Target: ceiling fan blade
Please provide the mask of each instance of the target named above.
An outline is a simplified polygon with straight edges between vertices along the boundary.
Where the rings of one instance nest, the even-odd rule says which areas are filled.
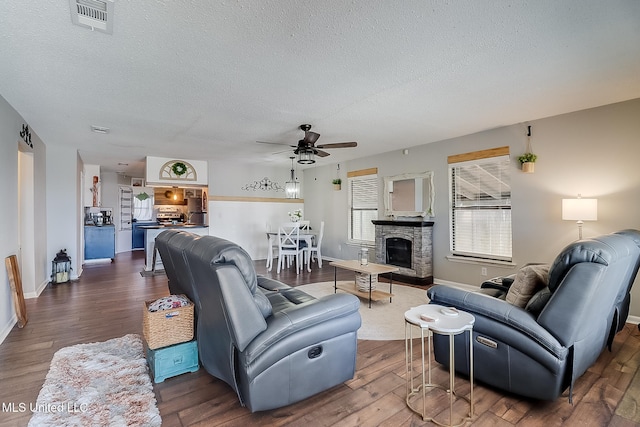
[[[320,157],[326,157],[330,155],[330,153],[320,150],[314,150],[316,155]]]
[[[306,134],[305,135],[304,139],[305,143],[312,145],[317,141],[320,136],[320,134],[314,132],[308,131],[304,133]]]
[[[257,141],[255,142],[257,143],[266,144],[279,145],[283,145],[292,147],[296,147],[295,145],[291,145],[286,143],[275,142]]]
[[[318,145],[317,148],[329,149],[332,148],[346,148],[355,147],[357,146],[357,142],[343,142],[339,143],[333,143]]]

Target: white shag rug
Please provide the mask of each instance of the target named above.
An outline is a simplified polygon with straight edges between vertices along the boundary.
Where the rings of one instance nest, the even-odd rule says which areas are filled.
[[[405,340],[405,330],[404,313],[411,308],[430,302],[426,295],[426,288],[418,288],[396,284],[393,284],[392,292],[393,296],[391,303],[388,298],[380,301],[372,301],[370,309],[368,305],[368,298],[361,298],[360,312],[363,324],[357,333],[358,339],[367,340]],[[298,286],[296,288],[317,298],[334,293],[334,282],[330,281]],[[378,290],[389,292],[389,283],[381,282],[376,285]],[[340,281],[337,284],[354,284],[354,282]],[[346,293],[338,289],[337,293]]]
[[[147,366],[141,337],[135,333],[123,337],[97,343],[80,344],[60,349],[54,354],[50,368],[36,402],[31,409],[34,412],[29,422],[29,427],[52,426],[139,426],[152,427],[161,426],[161,420]]]

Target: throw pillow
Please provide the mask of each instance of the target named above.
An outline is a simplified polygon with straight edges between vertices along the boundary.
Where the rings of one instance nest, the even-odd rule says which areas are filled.
[[[529,301],[525,307],[525,310],[531,313],[537,317],[545,307],[551,296],[551,293],[548,286],[546,286],[537,292]]]
[[[525,308],[532,296],[548,284],[549,269],[549,265],[532,265],[521,268],[517,273],[513,283],[510,287],[506,297],[507,302],[518,307]]]

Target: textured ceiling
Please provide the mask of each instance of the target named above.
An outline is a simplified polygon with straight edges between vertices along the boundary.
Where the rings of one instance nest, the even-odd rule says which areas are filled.
[[[385,0],[137,1],[115,0],[114,32],[110,35],[72,25],[67,1],[20,0],[0,3],[0,93],[22,116],[47,145],[73,145],[87,164],[100,164],[107,170],[135,173],[145,155],[254,162],[290,165],[288,148],[259,143],[255,140],[295,144],[303,135],[297,126],[308,122],[322,136],[317,144],[358,140],[358,148],[330,150],[332,155],[317,162],[321,165],[418,145],[502,126],[640,97],[640,0],[567,0],[471,1]],[[107,136],[90,132],[90,125],[111,128]],[[116,163],[130,163],[129,169]]]

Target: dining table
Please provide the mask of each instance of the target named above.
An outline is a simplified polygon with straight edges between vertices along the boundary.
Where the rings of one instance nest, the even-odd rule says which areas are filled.
[[[270,231],[266,233],[268,241],[268,251],[266,264],[266,268],[271,272],[273,260],[273,248],[278,242],[278,231]],[[307,230],[306,229],[303,233],[302,229],[298,237],[299,240],[306,242],[307,247],[311,247],[313,239],[316,237],[317,233]],[[309,272],[311,271],[310,262],[307,263],[307,268]]]

